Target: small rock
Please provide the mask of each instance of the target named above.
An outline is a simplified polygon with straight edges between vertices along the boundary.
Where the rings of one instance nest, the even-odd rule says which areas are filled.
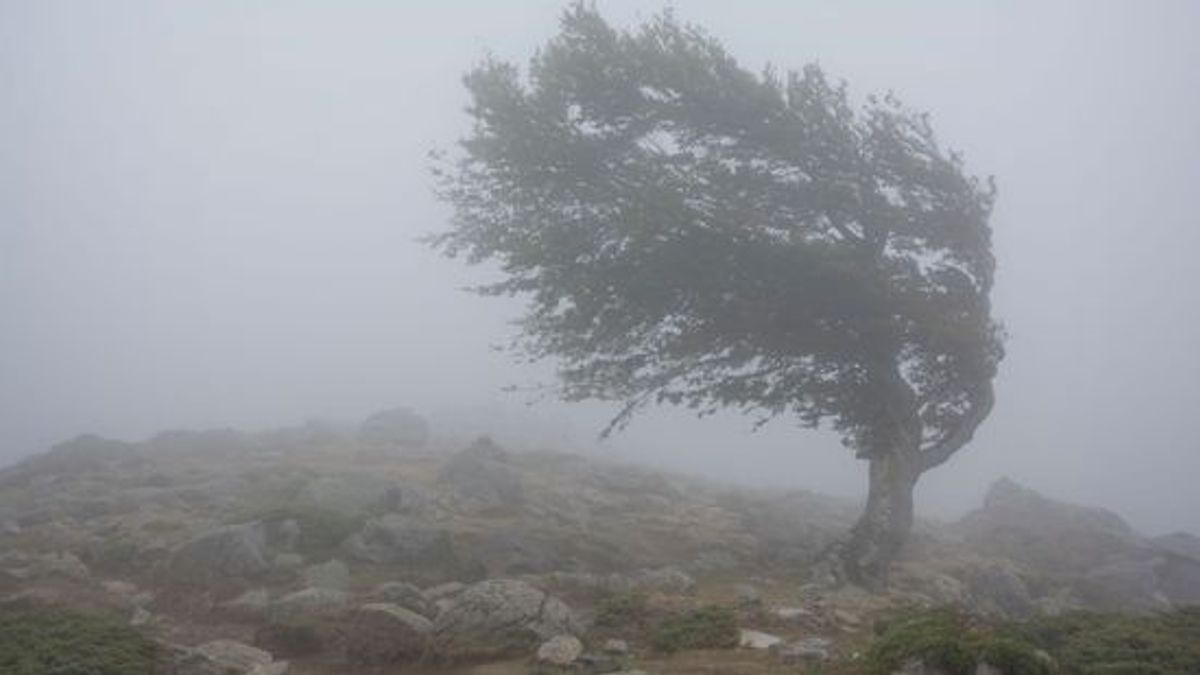
[[[673,594],[689,594],[695,589],[696,583],[692,577],[683,571],[673,567],[665,567],[651,570],[642,570],[634,575],[634,582],[639,588]]]
[[[583,653],[583,645],[576,637],[568,635],[560,635],[543,642],[537,651],[536,657],[539,662],[562,667],[566,667],[575,661]]]
[[[780,607],[771,609],[771,614],[783,621],[800,625],[811,625],[820,623],[820,617],[814,612],[808,609],[800,607]]]
[[[273,664],[273,656],[268,652],[230,639],[219,639],[198,646],[185,656],[185,666],[180,671],[190,674],[229,673],[239,675],[261,675],[272,672],[259,669]]]
[[[829,659],[832,646],[832,642],[826,638],[816,637],[810,637],[792,643],[777,645],[773,650],[778,660],[785,665],[798,665],[811,662],[821,662]]]
[[[136,627],[146,625],[151,621],[152,617],[151,613],[142,607],[136,607],[130,620],[130,625]]]
[[[836,621],[846,627],[853,630],[861,626],[862,621],[858,614],[843,609],[835,609],[833,615]]]
[[[752,649],[769,649],[773,646],[782,642],[782,638],[763,632],[753,630],[743,629],[740,631],[739,646]]]
[[[627,641],[619,639],[608,639],[603,646],[603,651],[606,653],[616,655],[625,655],[629,653],[629,646]]]

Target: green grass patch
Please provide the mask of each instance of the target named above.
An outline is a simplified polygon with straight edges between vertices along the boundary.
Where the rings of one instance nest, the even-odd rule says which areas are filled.
[[[650,616],[650,611],[645,593],[638,591],[627,591],[613,593],[605,596],[596,603],[594,624],[597,628],[608,629],[639,628],[645,626]]]
[[[1036,655],[1037,645],[1009,631],[979,623],[966,615],[953,610],[943,609],[905,614],[884,626],[881,636],[871,645],[867,655],[867,671],[873,675],[886,675],[900,669],[908,660],[919,659],[929,666],[940,668],[949,675],[972,675],[978,662],[983,661],[999,668],[1007,675],[1049,675],[1051,668]]]
[[[736,647],[739,641],[740,634],[735,613],[728,607],[711,605],[665,619],[655,629],[652,636],[652,646],[658,651],[670,653],[686,649],[722,649]]]
[[[54,609],[27,609],[0,609],[0,672],[10,675],[148,675],[154,674],[159,651],[153,642],[132,628],[111,619]]]
[[[1062,665],[1063,675],[1192,675],[1200,673],[1200,606],[1160,614],[1148,615],[1078,612],[1050,618],[1042,618],[1017,626],[1015,630],[1053,655]]]

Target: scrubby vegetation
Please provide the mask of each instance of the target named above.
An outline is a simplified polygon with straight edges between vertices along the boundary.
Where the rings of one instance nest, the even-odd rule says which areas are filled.
[[[658,625],[653,634],[652,645],[656,650],[669,653],[685,649],[714,649],[731,648],[737,646],[739,638],[739,631],[736,615],[730,608],[718,606],[707,606],[679,615],[668,618]]]
[[[1155,615],[1076,613],[1038,619],[1025,623],[985,624],[953,610],[935,610],[904,615],[889,622],[870,649],[867,658],[869,675],[887,675],[911,659],[920,659],[928,665],[939,667],[950,675],[970,675],[979,661],[998,667],[1006,675],[1047,675],[1052,672],[1064,675],[1194,675],[1200,672],[1200,607]]]
[[[59,675],[149,675],[154,673],[158,651],[154,643],[135,630],[109,619],[53,609],[0,609],[0,672],[10,675],[42,675],[48,673]]]
[[[996,627],[987,626],[953,610],[944,609],[907,615],[889,622],[878,640],[873,644],[868,655],[868,670],[873,675],[886,675],[900,668],[907,660],[918,659],[928,665],[942,669],[950,675],[970,675],[981,660],[999,668],[1007,675],[1049,675],[1048,662],[1038,658],[1036,646]]]
[[[1064,675],[1179,675],[1200,673],[1200,606],[1167,613],[1152,615],[1077,613],[1034,621],[1020,629],[1023,634],[1056,657],[1061,664]]]
[[[596,603],[595,627],[603,629],[610,628],[643,627],[649,618],[649,609],[646,595],[638,591],[626,591],[606,595]]]

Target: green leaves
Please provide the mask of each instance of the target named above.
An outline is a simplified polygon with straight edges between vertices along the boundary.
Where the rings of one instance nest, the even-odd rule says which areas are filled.
[[[919,417],[929,439],[963,438],[961,423],[978,424],[971,401],[990,401],[990,382],[1002,352],[988,301],[994,267],[987,221],[995,192],[964,173],[960,159],[939,149],[927,116],[908,111],[891,94],[856,111],[843,84],[830,82],[815,64],[781,78],[768,71],[760,76],[741,67],[713,38],[666,13],[629,32],[612,28],[593,8],[577,3],[564,14],[560,34],[533,58],[526,78],[512,65],[488,61],[466,76],[475,126],[458,157],[440,167],[440,195],[455,208],[451,228],[433,241],[447,254],[499,262],[506,278],[481,292],[520,295],[529,301],[519,348],[531,359],[552,358],[560,364],[560,394],[567,399],[597,398],[624,401],[626,414],[654,401],[690,406],[701,413],[726,406],[771,416],[792,413],[805,425],[828,421],[861,453],[884,449],[895,414],[896,382],[900,378],[915,403],[904,414]]]

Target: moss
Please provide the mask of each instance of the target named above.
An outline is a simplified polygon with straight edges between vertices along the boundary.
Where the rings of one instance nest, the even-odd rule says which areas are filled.
[[[735,613],[727,607],[707,606],[664,620],[655,630],[652,637],[652,645],[656,650],[669,653],[685,649],[723,649],[737,646],[739,639],[739,632]]]
[[[13,675],[39,675],[49,673],[60,675],[152,675],[160,652],[155,644],[135,630],[113,620],[54,609],[26,609],[0,610],[0,672]]]

